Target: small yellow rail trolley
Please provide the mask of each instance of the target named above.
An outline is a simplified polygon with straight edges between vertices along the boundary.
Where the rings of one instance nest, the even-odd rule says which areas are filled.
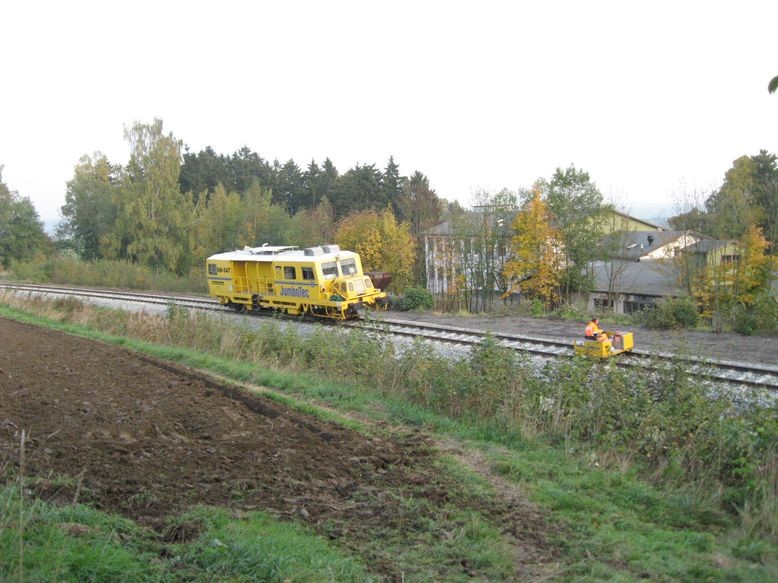
[[[631,351],[634,346],[633,332],[611,331],[605,330],[608,340],[603,341],[584,339],[586,340],[575,340],[573,344],[574,354],[594,358],[605,359],[622,353]]]

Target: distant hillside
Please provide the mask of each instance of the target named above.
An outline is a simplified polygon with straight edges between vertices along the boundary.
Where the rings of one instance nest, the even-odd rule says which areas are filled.
[[[669,228],[668,220],[669,216],[657,216],[646,219],[648,221],[656,224],[661,226],[665,228]]]

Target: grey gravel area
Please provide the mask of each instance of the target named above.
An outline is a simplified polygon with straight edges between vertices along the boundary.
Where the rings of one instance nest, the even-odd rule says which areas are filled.
[[[721,333],[682,330],[658,331],[638,326],[610,325],[606,317],[601,317],[600,324],[603,329],[630,330],[634,333],[636,349],[654,352],[669,352],[730,361],[760,363],[778,365],[778,337],[754,336],[743,336],[736,333]],[[371,312],[370,318],[378,319],[385,318],[433,323],[474,330],[519,334],[568,341],[582,337],[587,322],[548,318],[539,318],[504,315],[451,315],[427,312],[390,312]],[[99,305],[154,313],[163,312],[167,307],[125,301],[121,302],[92,298],[89,302]],[[261,318],[255,325],[260,326]]]
[[[716,334],[711,332],[680,330],[659,331],[637,326],[611,325],[604,317],[599,320],[602,328],[633,332],[636,348],[652,352],[670,352],[728,361],[778,364],[778,337],[744,336],[735,333]],[[582,337],[587,322],[547,318],[538,318],[514,316],[456,316],[423,312],[386,312],[371,314],[376,318],[402,319],[498,333],[509,333],[571,341]]]

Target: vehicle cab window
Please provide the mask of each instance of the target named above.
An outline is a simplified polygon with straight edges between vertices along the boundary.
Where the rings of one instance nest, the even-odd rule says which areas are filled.
[[[293,266],[284,266],[283,271],[284,269],[284,278],[287,279],[297,279],[296,272],[296,268]]]
[[[327,262],[321,264],[324,279],[332,279],[338,276],[337,266],[335,262]]]
[[[302,279],[307,281],[311,281],[315,280],[315,278],[314,271],[312,267],[303,267],[301,268],[302,272]]]
[[[357,273],[356,261],[353,259],[345,259],[341,261],[341,271],[344,276],[353,275]]]

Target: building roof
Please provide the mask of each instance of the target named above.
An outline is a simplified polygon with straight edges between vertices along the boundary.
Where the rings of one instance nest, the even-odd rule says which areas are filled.
[[[615,214],[628,220],[637,222],[642,224],[654,230],[661,231],[665,229],[663,226],[632,216],[614,209],[611,211]]]
[[[722,248],[730,244],[735,244],[736,246],[738,241],[732,240],[703,239],[687,247],[685,250],[694,253],[708,253]]]
[[[615,210],[611,210],[612,213],[627,220],[643,225],[651,229],[651,233],[663,232],[667,232],[664,227],[661,226],[642,219],[637,218]],[[444,221],[426,230],[424,234],[427,235],[450,236],[454,234],[454,229],[451,221]],[[630,231],[628,232],[645,233],[648,231]],[[500,218],[493,215],[492,220],[495,221]],[[482,215],[474,215],[478,216]]]
[[[675,267],[672,263],[662,262],[642,262],[617,260],[609,262],[597,262],[593,264],[595,279],[592,292],[608,293],[609,287],[615,293],[655,296],[659,297],[684,295],[684,291],[678,283],[678,275]]]
[[[685,236],[690,236],[696,238],[702,238],[706,236],[690,231],[625,231],[611,234],[603,238],[603,247],[607,250],[611,250],[614,257],[627,260],[637,260],[646,255]]]

